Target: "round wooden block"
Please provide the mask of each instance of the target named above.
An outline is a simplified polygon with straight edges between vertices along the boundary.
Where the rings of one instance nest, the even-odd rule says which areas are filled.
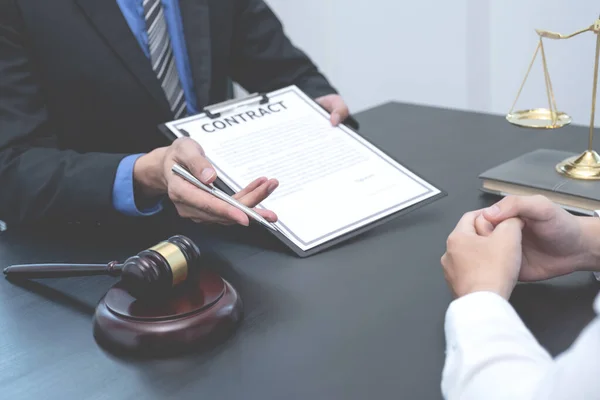
[[[99,302],[94,317],[94,336],[98,343],[110,349],[137,353],[141,355],[168,354],[184,351],[229,335],[236,327],[242,316],[242,302],[236,290],[226,281],[212,271],[202,270],[197,276],[174,290],[168,297],[142,300],[133,297],[124,286],[122,282],[115,284]]]

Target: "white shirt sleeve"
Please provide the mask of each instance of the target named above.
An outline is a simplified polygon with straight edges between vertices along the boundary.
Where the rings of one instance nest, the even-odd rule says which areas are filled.
[[[488,292],[479,292],[465,296],[454,301],[447,310],[445,324],[446,346],[446,359],[442,379],[442,392],[446,400],[509,400],[600,399],[600,319],[597,318],[588,325],[570,349],[554,359],[542,348],[507,301],[496,294]],[[600,295],[595,302],[596,313],[600,315]]]

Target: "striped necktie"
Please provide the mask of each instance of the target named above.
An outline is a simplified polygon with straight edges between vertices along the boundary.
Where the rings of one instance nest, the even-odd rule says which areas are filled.
[[[160,0],[143,0],[144,13],[148,38],[148,43],[152,67],[160,83],[176,119],[183,117],[186,113],[186,101],[184,92],[182,88],[172,49],[162,5]]]

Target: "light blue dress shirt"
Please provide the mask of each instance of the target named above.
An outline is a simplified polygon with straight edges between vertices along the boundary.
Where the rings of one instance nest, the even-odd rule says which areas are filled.
[[[161,0],[176,64],[186,98],[189,114],[197,114],[197,104],[186,46],[178,0]],[[113,189],[113,205],[117,211],[130,216],[146,216],[161,212],[162,206],[160,202],[150,209],[140,210],[135,205],[133,182],[133,167],[136,160],[143,154],[136,154],[125,157],[118,166]],[[139,43],[145,55],[149,58],[149,49],[144,16],[142,0],[116,0],[133,34]]]

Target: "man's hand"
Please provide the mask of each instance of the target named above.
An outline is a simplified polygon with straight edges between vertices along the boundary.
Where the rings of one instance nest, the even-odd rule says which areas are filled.
[[[521,264],[521,231],[523,224],[521,220],[516,218],[508,219],[497,226],[492,233],[487,236],[481,236],[477,233],[475,225],[477,218],[481,215],[481,211],[474,211],[464,215],[447,240],[447,250],[441,259],[446,279],[454,293],[458,297],[480,291],[492,291],[508,300],[517,281]]]
[[[526,197],[512,196],[506,197],[493,206],[483,211],[482,215],[476,221],[477,232],[481,235],[489,235],[497,225],[508,219],[517,217],[524,221],[523,240],[523,263],[519,279],[523,281],[539,281],[567,274],[579,270],[600,270],[600,219],[587,217],[577,217],[569,213],[546,198],[538,195]]]
[[[174,204],[180,216],[198,222],[205,222],[218,223],[226,225],[237,223],[245,226],[249,225],[249,218],[245,213],[215,197],[199,189],[172,173],[171,169],[175,162],[187,168],[197,179],[206,184],[211,184],[217,177],[216,172],[206,158],[202,147],[196,142],[188,138],[179,138],[171,146],[157,149],[139,158],[134,166],[134,181],[139,195],[147,197],[154,197],[167,194]],[[233,196],[248,207],[254,207],[271,194],[279,185],[275,179],[258,178],[241,191]],[[257,209],[256,211],[270,222],[275,222],[278,218],[272,211]]]
[[[331,115],[331,122],[333,126],[337,126],[346,119],[349,115],[349,110],[342,97],[336,94],[332,94],[317,98],[315,101],[328,111]]]

